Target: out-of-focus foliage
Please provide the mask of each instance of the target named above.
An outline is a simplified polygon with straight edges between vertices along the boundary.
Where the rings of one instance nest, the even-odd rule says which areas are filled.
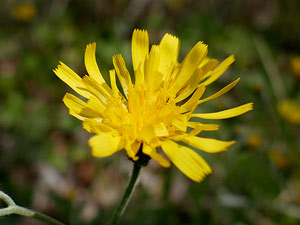
[[[238,143],[228,151],[212,156],[201,153],[212,165],[213,173],[200,184],[192,182],[174,169],[163,169],[153,162],[143,172],[141,182],[123,219],[121,224],[139,224],[143,225],[162,224],[183,224],[240,225],[244,224],[267,225],[277,224],[295,225],[300,223],[300,126],[280,115],[277,106],[288,98],[300,105],[299,80],[300,30],[300,3],[296,0],[283,1],[273,0],[218,1],[176,0],[155,1],[145,0],[82,1],[59,0],[33,0],[29,1],[7,0],[0,3],[0,189],[11,195],[18,204],[42,211],[69,224],[106,224],[125,188],[131,164],[123,153],[104,159],[92,159],[87,143],[88,135],[77,120],[70,116],[61,99],[68,88],[53,74],[52,69],[62,60],[80,74],[85,75],[83,55],[86,44],[97,41],[97,58],[103,75],[108,79],[108,70],[112,68],[111,56],[121,52],[128,63],[131,61],[130,40],[133,28],[143,28],[149,30],[150,40],[156,43],[167,31],[180,38],[182,57],[199,39],[209,45],[209,56],[222,60],[231,53],[235,54],[236,61],[228,72],[208,92],[215,92],[236,78],[241,77],[240,84],[224,97],[202,106],[198,110],[202,112],[215,111],[253,101],[255,110],[238,118],[221,121],[222,130],[205,135],[228,140],[235,139]],[[41,224],[37,222],[16,216],[0,218],[1,225]]]

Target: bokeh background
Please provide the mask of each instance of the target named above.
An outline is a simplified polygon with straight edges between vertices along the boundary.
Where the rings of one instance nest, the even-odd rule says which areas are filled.
[[[61,100],[68,87],[56,77],[52,71],[60,59],[82,76],[86,73],[83,61],[84,50],[87,44],[95,41],[97,45],[97,58],[103,75],[108,79],[108,70],[112,68],[112,55],[122,53],[129,66],[131,61],[131,35],[134,28],[148,29],[151,43],[158,43],[164,33],[169,32],[179,37],[181,41],[180,61],[199,39],[209,46],[209,56],[222,60],[231,54],[236,55],[236,61],[222,77],[210,87],[207,94],[217,91],[238,77],[242,80],[231,92],[220,98],[202,105],[200,111],[206,112],[217,111],[253,101],[255,110],[237,118],[216,122],[221,125],[220,131],[208,133],[202,135],[228,140],[236,139],[237,143],[226,152],[213,155],[199,153],[212,165],[213,173],[200,184],[192,182],[175,168],[165,169],[152,162],[143,172],[140,183],[120,224],[147,225],[161,224],[180,225],[184,224],[231,225],[276,225],[300,225],[300,26],[300,2],[296,0],[281,1],[277,0],[163,0],[109,0],[74,0],[38,0],[34,1],[0,0],[0,190],[6,192],[20,205],[41,211],[71,225],[107,224],[125,188],[132,165],[123,151],[106,159],[92,158],[87,143],[90,134],[83,130],[79,121],[68,115],[68,111]],[[43,224],[34,220],[17,216],[0,217],[0,225]],[[6,206],[1,202],[0,207]]]

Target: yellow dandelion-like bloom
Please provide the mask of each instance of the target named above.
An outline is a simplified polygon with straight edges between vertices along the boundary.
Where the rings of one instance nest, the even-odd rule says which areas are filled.
[[[289,162],[286,156],[278,151],[274,150],[276,149],[271,149],[271,151],[269,151],[269,157],[271,161],[275,164],[275,166],[282,169],[287,167],[289,164]]]
[[[292,72],[295,76],[296,78],[300,78],[300,56],[295,56],[297,57],[292,58],[290,63]]]
[[[12,12],[15,18],[26,22],[33,20],[35,18],[37,11],[36,5],[32,4],[34,3],[26,2],[28,3],[24,3],[18,4],[18,5],[14,7]]]
[[[254,147],[259,147],[261,145],[262,141],[261,137],[257,135],[252,135],[248,138],[247,142],[249,146]]]
[[[282,117],[290,123],[296,124],[300,124],[300,106],[296,101],[288,99],[287,99],[280,102],[279,103],[277,108]]]
[[[253,109],[253,104],[249,103],[235,108],[213,113],[193,113],[197,106],[207,101],[212,100],[226,93],[238,83],[239,78],[216,93],[201,100],[207,86],[217,80],[234,61],[234,57],[230,56],[222,62],[207,57],[207,46],[200,41],[194,46],[181,63],[177,61],[179,49],[179,42],[178,38],[169,34],[165,34],[159,45],[152,45],[150,52],[148,34],[145,30],[134,30],[132,38],[132,59],[135,81],[133,82],[124,60],[120,54],[113,56],[114,69],[109,71],[111,86],[107,84],[103,78],[97,65],[95,55],[96,43],[87,45],[84,58],[88,74],[82,78],[61,62],[54,71],[56,75],[76,92],[88,100],[86,102],[69,93],[64,96],[63,100],[71,115],[83,121],[83,126],[87,131],[96,134],[89,141],[92,151],[92,155],[96,157],[106,157],[124,149],[129,157],[134,161],[138,160],[141,153],[150,157],[164,167],[170,167],[170,160],[181,172],[194,181],[200,182],[207,174],[211,173],[211,169],[204,159],[191,149],[177,142],[182,142],[208,153],[215,153],[224,151],[236,141],[224,141],[208,138],[198,137],[199,132],[218,130],[218,124],[207,124],[191,121],[191,118],[212,119],[224,119],[234,117]],[[122,87],[122,93],[117,86],[116,75]],[[164,154],[159,153],[160,148]]]

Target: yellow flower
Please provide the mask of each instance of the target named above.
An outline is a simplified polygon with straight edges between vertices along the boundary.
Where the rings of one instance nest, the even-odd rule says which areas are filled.
[[[18,4],[18,5],[14,7],[12,12],[15,18],[26,22],[33,20],[36,15],[37,9],[35,5],[31,3],[27,2],[29,3],[24,3]]]
[[[247,140],[249,146],[253,147],[257,147],[261,145],[262,141],[260,136],[256,135],[252,135],[248,138],[248,142]]]
[[[269,157],[271,161],[275,164],[275,166],[282,169],[287,167],[289,165],[288,158],[287,160],[286,156],[279,152],[273,149],[269,152]]]
[[[159,45],[153,45],[149,53],[149,41],[147,31],[141,30],[134,30],[132,40],[132,59],[135,83],[133,82],[123,58],[120,54],[113,56],[114,69],[109,71],[111,87],[107,85],[101,74],[96,62],[95,55],[96,43],[87,45],[84,58],[88,74],[82,78],[61,62],[54,71],[57,76],[80,95],[87,99],[86,103],[68,92],[63,99],[71,115],[83,121],[83,127],[89,132],[97,134],[88,141],[92,151],[92,155],[96,157],[105,157],[124,149],[129,157],[136,161],[141,152],[155,160],[163,167],[171,166],[169,159],[184,174],[194,181],[200,182],[206,175],[210,173],[211,169],[204,159],[191,149],[177,142],[182,142],[206,152],[213,153],[224,151],[236,141],[224,141],[196,136],[202,131],[209,131],[218,130],[218,125],[191,121],[191,118],[212,119],[224,119],[238,116],[252,109],[254,104],[250,103],[235,108],[213,113],[193,113],[197,106],[205,102],[216,98],[224,94],[238,84],[239,78],[216,93],[206,98],[200,100],[207,86],[219,78],[235,59],[232,55],[219,64],[217,60],[206,57],[208,46],[199,41],[186,56],[182,63],[178,63],[179,42],[178,38],[169,34],[165,34]],[[122,92],[117,88],[116,75],[122,87]],[[164,156],[159,152],[162,149]]]
[[[296,124],[300,124],[300,105],[295,101],[286,99],[288,100],[286,100],[281,101],[278,105],[278,110],[282,117],[290,123]]]
[[[297,57],[292,58],[290,63],[291,67],[291,69],[294,75],[298,78],[300,78],[300,56],[295,56]]]

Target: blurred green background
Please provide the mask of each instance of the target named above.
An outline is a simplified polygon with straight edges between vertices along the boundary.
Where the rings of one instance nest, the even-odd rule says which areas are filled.
[[[83,61],[84,50],[87,44],[95,41],[97,45],[97,58],[102,74],[108,78],[108,70],[113,67],[111,58],[114,54],[122,53],[129,66],[131,61],[131,35],[134,28],[148,29],[151,43],[158,43],[164,33],[168,32],[179,37],[181,44],[180,61],[199,39],[209,46],[209,56],[222,60],[230,54],[236,55],[236,61],[221,79],[210,86],[207,94],[217,91],[238,77],[242,79],[232,91],[219,99],[203,104],[199,110],[207,112],[217,111],[253,101],[255,110],[237,118],[215,122],[221,125],[220,131],[202,135],[228,140],[236,139],[237,144],[224,153],[210,155],[199,152],[212,166],[213,173],[200,184],[192,182],[175,168],[165,169],[152,162],[143,172],[140,183],[120,224],[147,225],[162,224],[179,225],[183,224],[230,225],[276,225],[293,225],[300,224],[300,73],[300,2],[296,0],[283,1],[277,0],[208,0],[204,1],[190,0],[109,0],[75,0],[43,0],[31,1],[1,0],[0,6],[0,189],[10,195],[18,204],[41,211],[71,225],[107,224],[125,188],[132,165],[123,152],[104,159],[92,158],[87,143],[90,134],[83,130],[79,121],[68,115],[68,111],[61,100],[68,87],[56,77],[52,71],[60,59],[82,76],[86,73]],[[34,220],[17,216],[0,217],[0,225],[43,224]]]

